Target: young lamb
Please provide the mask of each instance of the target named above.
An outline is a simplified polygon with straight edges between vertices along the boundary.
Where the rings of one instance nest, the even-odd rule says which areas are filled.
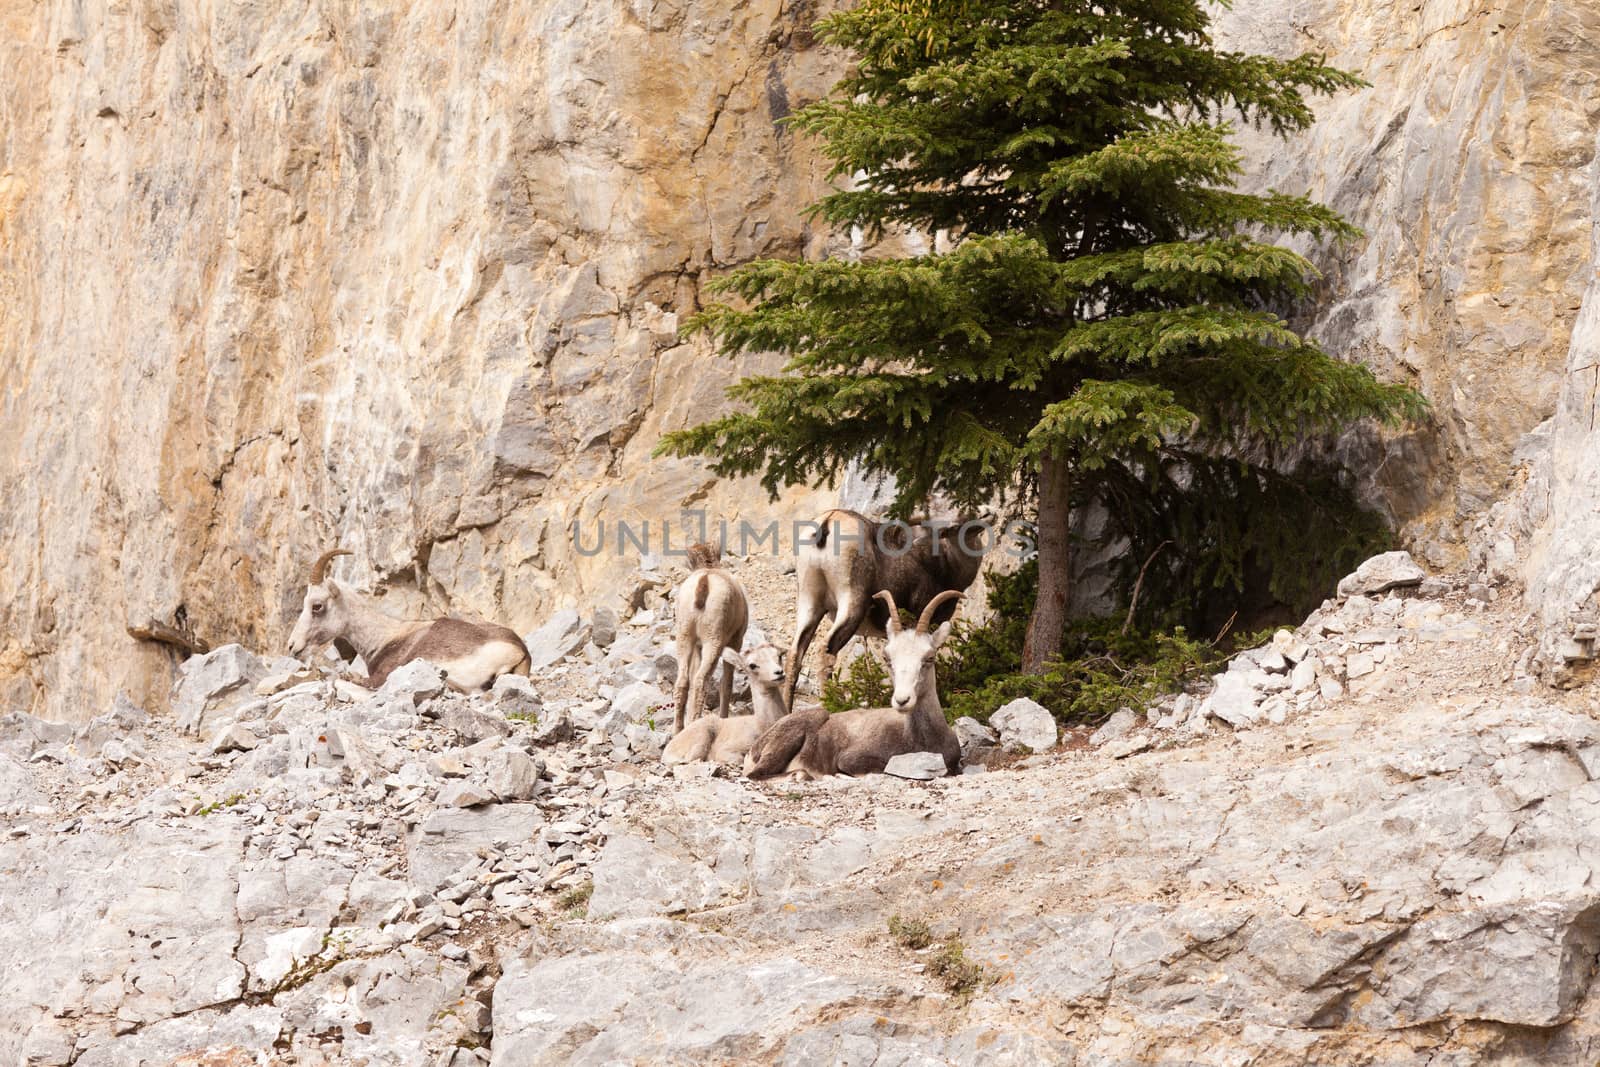
[[[676,615],[676,652],[678,671],[674,694],[675,703],[674,734],[685,729],[687,709],[692,708],[696,719],[703,714],[706,687],[725,649],[738,650],[743,641],[749,618],[748,598],[739,582],[716,562],[695,569],[678,589],[674,600]],[[727,717],[732,695],[733,664],[724,662],[719,703],[719,717]]]
[[[767,642],[741,656],[729,649],[723,652],[724,661],[741,665],[750,678],[753,714],[725,718],[702,716],[675,735],[663,751],[662,762],[670,765],[705,760],[720,763],[740,763],[760,735],[783,717],[786,711],[783,693],[785,651]]]

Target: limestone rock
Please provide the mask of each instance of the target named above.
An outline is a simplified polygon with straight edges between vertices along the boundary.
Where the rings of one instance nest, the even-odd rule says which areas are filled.
[[[1040,704],[1027,698],[1017,698],[997,709],[989,718],[989,725],[997,731],[1001,743],[1009,747],[1023,747],[1035,752],[1042,752],[1054,747],[1058,737],[1058,727],[1052,714]]]
[[[1362,563],[1357,570],[1339,581],[1338,596],[1345,597],[1380,594],[1396,588],[1420,585],[1426,574],[1406,551],[1392,551],[1375,556]]]
[[[1217,676],[1215,689],[1205,700],[1202,706],[1205,713],[1236,728],[1244,728],[1253,725],[1257,718],[1263,693],[1257,682],[1262,677],[1255,672],[1239,672],[1229,671]]]
[[[173,716],[181,729],[191,733],[199,731],[209,715],[221,709],[247,701],[253,697],[252,686],[268,674],[268,667],[262,660],[239,645],[224,646],[205,655],[192,657],[185,661],[172,695]]]
[[[924,781],[945,776],[948,772],[948,767],[942,754],[930,752],[918,752],[916,753],[902,753],[891,758],[885,766],[884,773],[893,777]]]
[[[1097,748],[1124,737],[1138,725],[1139,717],[1130,709],[1120,709],[1090,735],[1090,744]]]
[[[415,660],[399,667],[389,674],[376,694],[376,700],[383,703],[399,704],[414,707],[422,705],[445,691],[446,685],[443,672],[435,665],[425,660]]]
[[[582,646],[589,636],[587,627],[583,626],[580,615],[575,609],[567,608],[557,612],[540,628],[524,639],[530,653],[531,669],[536,672],[561,660]]]
[[[961,746],[963,761],[969,761],[976,754],[986,749],[994,747],[999,741],[995,730],[970,716],[960,716],[952,724],[952,728],[956,735]]]

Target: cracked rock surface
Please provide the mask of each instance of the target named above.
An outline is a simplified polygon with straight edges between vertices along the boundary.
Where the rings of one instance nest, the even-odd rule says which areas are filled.
[[[664,609],[613,623],[607,646],[576,646],[531,679],[471,697],[443,691],[431,666],[416,665],[373,694],[334,677],[227,648],[186,666],[174,703],[206,710],[198,732],[126,704],[76,729],[13,714],[0,720],[0,961],[0,1061],[31,1064],[348,1063],[441,1065],[647,1062],[1136,1064],[1259,1063],[1592,1064],[1600,1053],[1600,1006],[1592,983],[1600,952],[1600,729],[1588,694],[1533,689],[1519,604],[1485,602],[1466,581],[1432,578],[1420,587],[1329,602],[1302,626],[1236,658],[1212,684],[1122,716],[1095,740],[1075,727],[1060,748],[1020,760],[973,723],[968,746],[994,769],[922,782],[887,776],[755,785],[705,763],[665,769],[657,758],[671,670]],[[254,743],[217,749],[222,733]]]

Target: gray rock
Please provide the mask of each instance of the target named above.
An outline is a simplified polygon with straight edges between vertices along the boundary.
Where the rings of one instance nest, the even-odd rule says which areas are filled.
[[[654,717],[670,703],[669,697],[653,684],[639,682],[623,687],[611,701],[611,710],[621,718],[616,725],[619,730],[624,723],[639,723]]]
[[[487,788],[501,801],[531,800],[538,793],[541,767],[533,758],[518,749],[504,747],[497,750],[488,757],[485,767]]]
[[[603,606],[594,610],[591,625],[591,639],[594,644],[602,648],[608,647],[615,641],[617,634],[618,618],[616,612],[609,607]]]
[[[997,731],[1001,743],[1009,747],[1023,747],[1035,752],[1042,752],[1054,747],[1058,737],[1058,727],[1051,713],[1041,705],[1027,698],[1016,698],[990,715],[989,725]]]
[[[884,773],[891,776],[906,779],[923,781],[946,776],[949,770],[943,755],[932,752],[916,752],[897,755],[890,759],[884,768]]]
[[[214,735],[208,746],[212,753],[219,754],[237,751],[248,751],[253,749],[261,742],[254,730],[244,723],[234,723],[223,728]]]
[[[1217,685],[1202,705],[1205,713],[1236,728],[1245,728],[1254,724],[1258,717],[1258,710],[1263,694],[1257,683],[1259,676],[1256,672],[1234,672],[1230,671],[1217,676]]]
[[[573,726],[568,713],[564,710],[556,711],[542,710],[530,738],[533,743],[543,746],[564,743],[573,737]]]
[[[583,646],[589,639],[589,630],[576,609],[568,608],[556,612],[544,625],[526,637],[525,642],[530,654],[530,670],[536,672],[555,664]]]
[[[237,644],[229,644],[202,656],[192,656],[182,663],[172,696],[172,713],[180,729],[188,733],[198,733],[210,715],[254,698],[253,686],[270,672],[267,663]]]
[[[1129,708],[1121,708],[1089,736],[1090,744],[1096,747],[1103,746],[1126,735],[1138,725],[1139,716]]]
[[[1297,664],[1304,660],[1310,654],[1311,650],[1307,642],[1291,630],[1279,629],[1274,633],[1271,648],[1290,663]]]
[[[376,694],[375,701],[379,703],[418,707],[443,693],[446,687],[442,670],[426,660],[415,660],[403,665],[390,673]]]
[[[543,705],[542,700],[528,677],[518,674],[505,674],[496,679],[490,693],[490,700],[503,717],[536,720]]]
[[[1420,585],[1427,575],[1406,551],[1392,551],[1375,556],[1365,561],[1352,573],[1339,582],[1337,592],[1340,597],[1381,594],[1392,589]]]
[[[951,724],[960,744],[964,761],[970,760],[973,756],[985,749],[994,747],[998,742],[998,736],[995,731],[975,718],[968,716],[960,716]]]
[[[474,744],[490,738],[507,737],[512,731],[511,725],[502,715],[487,711],[475,702],[464,699],[453,699],[444,706],[439,715],[439,725],[448,731],[463,744]]]

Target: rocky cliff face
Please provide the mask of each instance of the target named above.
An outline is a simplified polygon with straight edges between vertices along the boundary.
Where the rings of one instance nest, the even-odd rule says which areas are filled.
[[[736,516],[767,508],[750,486],[717,485],[697,464],[651,460],[655,436],[713,407],[734,371],[675,335],[708,273],[759,254],[823,254],[828,244],[797,213],[822,185],[817,160],[774,121],[833,82],[841,61],[811,41],[812,2],[350,4],[0,3],[0,78],[9,89],[0,121],[0,656],[0,703],[78,719],[104,711],[117,689],[158,703],[172,676],[171,654],[127,641],[127,623],[187,621],[205,639],[280,644],[307,559],[334,541],[356,549],[355,580],[387,583],[400,606],[492,614],[525,630],[561,602],[612,595],[629,562],[573,551],[569,523],[673,518],[687,502]],[[1416,7],[1369,0],[1284,4],[1242,0],[1219,24],[1226,41],[1265,52],[1321,47],[1374,85],[1321,106],[1319,126],[1287,147],[1253,143],[1252,182],[1324,196],[1367,229],[1365,240],[1324,257],[1330,298],[1310,324],[1332,349],[1421,384],[1436,405],[1433,425],[1396,438],[1351,437],[1344,449],[1369,467],[1368,485],[1436,564],[1457,556],[1471,519],[1504,488],[1519,438],[1553,413],[1591,258],[1588,239],[1600,15],[1584,3],[1530,2],[1489,10],[1454,0]],[[775,514],[815,507],[796,496]]]
[[[144,700],[164,693],[171,675],[166,651],[131,648],[124,625],[185,618],[203,638],[272,647],[285,637],[308,558],[334,542],[357,550],[356,580],[386,579],[406,606],[491,614],[525,629],[562,596],[587,595],[616,571],[611,554],[580,558],[568,540],[571,521],[673,519],[691,501],[734,515],[761,498],[744,487],[719,488],[698,465],[650,459],[657,434],[715,406],[733,372],[675,334],[706,272],[762,254],[818,253],[821,242],[795,212],[819,188],[816,165],[774,121],[830,84],[837,66],[807,36],[813,5],[555,2],[526,5],[302,4],[4,4],[0,73],[9,97],[0,124],[0,658],[3,703],[78,718],[104,711],[117,688]]]

